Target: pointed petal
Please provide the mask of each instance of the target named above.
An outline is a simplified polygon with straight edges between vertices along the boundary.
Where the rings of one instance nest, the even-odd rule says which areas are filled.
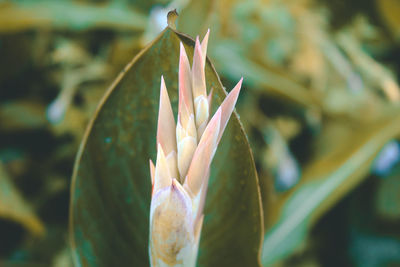
[[[185,106],[185,104],[183,104],[182,112],[178,114],[177,124],[176,131],[177,144],[178,144],[180,140],[187,136],[189,136],[194,137],[197,141],[197,130],[195,122],[194,114],[189,115]]]
[[[179,95],[179,104],[178,115],[178,119],[182,126],[182,127],[187,128],[187,126],[189,119],[193,113],[193,109],[191,112],[189,109],[187,105],[183,99],[184,98],[180,90]],[[192,106],[192,102],[190,105]]]
[[[207,126],[202,136],[194,154],[188,173],[185,183],[193,195],[197,195],[203,183],[207,178],[208,171],[217,146],[217,140],[220,126],[221,118],[221,108],[219,108]]]
[[[195,221],[197,221],[203,214],[204,207],[205,205],[206,197],[208,189],[208,182],[210,174],[210,169],[208,169],[208,171],[206,175],[206,179],[203,183],[201,187],[197,204],[196,214],[196,218]]]
[[[155,170],[154,184],[153,189],[153,193],[155,193],[160,189],[171,185],[172,181],[172,180],[168,166],[168,164],[161,144],[158,144],[157,157],[156,165]]]
[[[189,199],[190,201],[185,201],[189,204],[188,205],[186,205],[190,207],[189,209],[191,212],[191,205],[192,205],[190,198],[187,193],[183,186],[180,183],[177,179],[173,179],[172,182],[171,186],[172,192],[176,191],[176,192],[186,199]]]
[[[194,241],[198,244],[201,232],[203,222],[204,218],[204,215],[203,214],[199,216],[194,223],[194,234],[196,241]]]
[[[181,180],[179,181],[183,182],[186,176],[195,151],[197,146],[197,140],[192,137],[188,136],[184,138],[178,143],[178,168]]]
[[[171,177],[172,178],[178,178],[179,176],[178,177],[177,160],[177,154],[175,150],[172,150],[167,156],[166,154],[166,159],[168,166]]]
[[[199,141],[207,125],[209,117],[209,105],[207,97],[203,96],[199,96],[195,101],[195,117],[197,130],[197,134]]]
[[[178,114],[178,121],[176,130],[177,150],[177,164],[180,176],[179,181],[183,182],[185,177],[186,177],[187,171],[190,165],[194,152],[197,146],[197,130],[195,124],[193,115],[190,116],[189,120],[187,120],[186,125],[181,125],[181,120]]]
[[[193,110],[192,85],[190,67],[189,61],[184,47],[181,41],[180,45],[180,49],[179,72],[179,107],[178,109],[180,114],[182,108],[184,103],[189,114],[193,114]]]
[[[211,88],[210,92],[207,98],[209,107],[209,111],[210,110],[212,109],[211,105],[212,107],[212,99],[214,88]]]
[[[164,79],[162,75],[161,77],[160,98],[158,120],[157,139],[157,143],[161,144],[161,145],[167,155],[173,150],[176,150],[175,122],[171,105]]]
[[[185,130],[186,130],[187,134],[188,135],[194,137],[196,140],[197,142],[197,130],[196,128],[194,115],[191,115],[187,124],[187,126]]]
[[[150,170],[151,178],[151,182],[153,186],[154,184],[154,178],[155,172],[155,168],[154,164],[151,159],[149,159]]]
[[[203,59],[200,42],[199,43],[199,39],[197,36],[195,47],[193,59],[192,76],[192,85],[193,99],[195,99],[199,96],[203,96],[207,97],[206,92],[206,88],[205,75],[204,68]]]
[[[208,29],[206,34],[201,43],[202,59],[203,66],[205,66],[206,57],[208,42],[209,37],[210,29]]]
[[[224,100],[222,104],[221,105],[222,112],[221,117],[221,124],[217,144],[220,140],[223,134],[225,128],[233,111],[234,108],[240,92],[243,79],[242,77],[240,80]]]

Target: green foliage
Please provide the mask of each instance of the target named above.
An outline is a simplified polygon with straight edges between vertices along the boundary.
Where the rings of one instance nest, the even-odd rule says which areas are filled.
[[[267,224],[262,256],[263,265],[268,265],[285,258],[303,242],[307,236],[307,232],[313,222],[363,180],[369,172],[374,158],[380,150],[386,143],[400,134],[400,109],[391,107],[383,111],[385,119],[379,119],[367,125],[356,122],[343,124],[333,122],[327,127],[327,131],[320,136],[322,142],[328,138],[338,141],[326,146],[325,149],[315,156],[315,160],[305,169],[301,182],[287,194],[283,197],[279,197],[277,201],[265,201],[264,206],[265,212],[278,206],[279,211],[277,216],[270,218]],[[336,135],[332,138],[332,132]]]
[[[46,266],[71,266],[66,235],[71,168],[86,126],[105,91],[122,67],[162,30],[167,11],[176,7],[178,11],[178,29],[193,36],[211,30],[208,53],[227,89],[243,75],[244,83],[237,107],[253,150],[260,183],[263,208],[260,213],[258,184],[247,142],[236,117],[231,120],[214,161],[199,259],[199,266],[257,266],[260,255],[265,266],[313,266],[391,263],[398,264],[399,234],[399,162],[395,168],[386,168],[385,177],[378,177],[371,168],[378,152],[387,141],[399,141],[399,45],[399,0],[357,1],[344,5],[337,1],[313,0],[309,1],[175,0],[99,0],[16,0],[0,2],[0,200],[0,265],[37,263]],[[80,152],[73,184],[71,218],[76,257],[85,265],[113,265],[136,261],[138,266],[147,266],[148,212],[150,193],[148,158],[155,159],[155,133],[158,105],[160,75],[164,74],[175,111],[177,106],[178,41],[183,40],[191,58],[193,41],[169,29],[141,53],[126,69],[108,92],[86,135]],[[214,87],[214,109],[226,95],[210,63],[206,70],[210,87]],[[290,172],[296,176],[289,185],[282,183],[281,174]],[[265,214],[263,250],[260,235],[261,213]]]

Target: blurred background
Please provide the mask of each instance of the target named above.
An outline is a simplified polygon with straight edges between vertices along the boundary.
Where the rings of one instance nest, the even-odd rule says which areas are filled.
[[[69,187],[75,155],[87,123],[105,91],[122,68],[166,26],[166,13],[176,7],[180,15],[177,21],[177,29],[196,37],[211,29],[208,54],[227,89],[231,89],[240,77],[244,76],[244,85],[237,108],[253,149],[264,201],[266,238],[273,236],[275,230],[289,222],[305,229],[303,235],[278,239],[281,252],[271,256],[269,263],[274,266],[400,266],[400,91],[399,87],[400,61],[400,0],[360,0],[350,1],[330,0],[174,0],[118,0],[0,1],[0,266],[49,266],[60,267],[72,265],[68,244]],[[295,213],[286,212],[293,201],[299,205]]]

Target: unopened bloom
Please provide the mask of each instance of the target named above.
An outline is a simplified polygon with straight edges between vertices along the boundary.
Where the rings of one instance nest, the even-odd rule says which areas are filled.
[[[242,79],[238,83],[225,99],[214,115],[209,119],[212,92],[207,96],[205,73],[206,52],[209,33],[208,31],[201,44],[197,36],[196,40],[192,68],[190,66],[184,46],[180,43],[179,76],[179,103],[177,121],[176,125],[169,98],[163,77],[161,77],[160,102],[159,107],[157,137],[157,158],[155,167],[150,159],[150,169],[153,189],[152,194],[150,217],[150,238],[149,247],[151,266],[195,266],[203,217],[203,211],[210,172],[210,166],[219,142],[233,110],[240,91]]]

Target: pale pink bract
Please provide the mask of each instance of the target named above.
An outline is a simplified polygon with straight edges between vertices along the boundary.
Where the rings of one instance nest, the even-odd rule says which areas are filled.
[[[193,63],[191,69],[184,45],[180,43],[179,76],[179,103],[177,121],[176,125],[166,86],[163,77],[161,77],[160,99],[158,120],[157,139],[157,158],[155,166],[150,159],[150,169],[152,184],[153,184],[150,217],[150,240],[149,245],[150,261],[152,266],[195,266],[200,235],[203,219],[203,211],[208,183],[211,163],[219,142],[236,103],[241,88],[242,78],[228,95],[209,121],[212,93],[207,96],[205,73],[206,54],[209,34],[209,30],[201,43],[197,36],[194,50]]]

